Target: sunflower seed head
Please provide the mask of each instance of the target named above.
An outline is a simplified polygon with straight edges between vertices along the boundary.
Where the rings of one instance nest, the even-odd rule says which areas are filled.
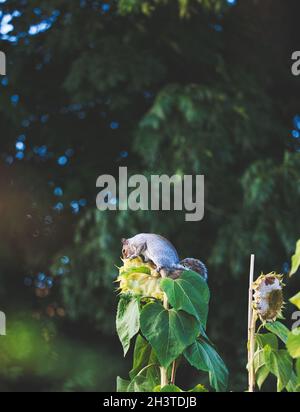
[[[274,321],[281,315],[284,304],[282,291],[283,287],[282,279],[283,275],[272,272],[268,274],[261,274],[258,278],[253,284],[254,295],[253,308],[261,320],[263,322]]]

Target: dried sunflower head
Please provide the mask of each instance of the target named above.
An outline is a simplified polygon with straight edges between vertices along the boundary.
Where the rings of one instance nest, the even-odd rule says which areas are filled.
[[[160,277],[159,273],[155,270],[155,266],[149,262],[145,263],[140,257],[133,259],[123,259],[123,266],[119,268],[119,275],[116,282],[120,282],[120,288],[119,286],[120,293],[125,293],[146,298],[153,298],[163,300],[163,293],[159,286],[161,277]]]
[[[275,321],[278,317],[282,315],[282,310],[284,303],[282,290],[283,286],[282,279],[282,275],[272,272],[268,274],[261,274],[258,278],[253,284],[254,294],[254,302],[253,307],[262,322]]]

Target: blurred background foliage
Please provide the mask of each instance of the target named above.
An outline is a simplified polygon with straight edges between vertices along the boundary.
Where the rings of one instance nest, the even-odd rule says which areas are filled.
[[[247,279],[250,252],[255,253],[257,274],[262,271],[289,272],[289,258],[299,237],[300,153],[299,80],[291,75],[291,52],[297,49],[300,29],[297,21],[300,5],[296,0],[155,0],[94,1],[90,0],[0,0],[0,27],[1,49],[7,53],[7,76],[0,78],[1,163],[0,168],[0,309],[7,314],[7,337],[0,337],[0,390],[37,390],[64,391],[115,390],[115,375],[126,376],[127,360],[123,360],[121,346],[116,338],[114,321],[117,298],[114,281],[121,251],[120,239],[141,231],[161,233],[175,244],[181,257],[193,256],[203,259],[209,267],[209,284],[212,294],[207,332],[230,369],[230,390],[244,390],[246,386]],[[95,205],[97,176],[103,173],[118,176],[118,166],[127,166],[130,173],[204,174],[206,187],[205,219],[197,223],[186,223],[181,212],[98,212]],[[186,370],[182,386],[190,387],[199,382],[200,377]],[[296,291],[294,278],[288,288]]]

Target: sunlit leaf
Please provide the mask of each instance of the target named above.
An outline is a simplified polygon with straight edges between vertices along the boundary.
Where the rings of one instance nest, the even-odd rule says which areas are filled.
[[[277,377],[277,391],[280,392],[285,388],[289,381],[292,373],[292,360],[290,356],[287,351],[283,349],[278,351],[274,350],[268,345],[264,347],[264,351],[266,366],[272,374]]]
[[[268,367],[266,366],[262,366],[256,373],[256,382],[259,388],[260,390],[262,386],[269,374],[270,373]]]
[[[296,362],[296,372],[299,379],[299,383],[300,381],[300,358],[298,358]]]
[[[274,321],[276,322],[268,322],[265,324],[265,328],[269,330],[269,331],[273,333],[281,339],[283,343],[286,343],[289,332],[289,330],[285,325],[278,321]]]
[[[288,300],[293,304],[299,309],[300,309],[300,292],[299,292],[291,298]]]
[[[296,329],[289,333],[286,345],[289,353],[293,358],[300,358],[300,328],[296,328]]]
[[[171,392],[169,393],[178,392],[182,392],[182,391],[178,386],[171,384],[167,385],[163,386],[165,387],[160,388],[159,392]]]
[[[254,368],[255,372],[256,372],[263,366],[265,362],[263,350],[259,348],[255,353],[254,356],[253,360]],[[247,370],[249,368],[248,364],[247,366]]]
[[[292,257],[291,260],[291,268],[290,273],[289,275],[291,276],[296,273],[300,265],[300,239],[299,239],[296,244],[296,248],[295,253]]]
[[[287,385],[286,386],[286,390],[289,392],[299,392],[300,386],[300,381],[297,376],[294,372],[292,372],[291,377]]]
[[[194,388],[191,389],[187,392],[209,392],[205,387],[205,386],[201,384],[197,384]]]

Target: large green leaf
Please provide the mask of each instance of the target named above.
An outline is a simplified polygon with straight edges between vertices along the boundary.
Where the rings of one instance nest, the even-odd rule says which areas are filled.
[[[185,271],[178,279],[174,280],[170,278],[163,278],[160,284],[167,296],[170,303],[175,309],[184,311],[196,317],[202,324],[205,329],[208,312],[208,305],[210,296],[209,289],[205,280],[198,274],[192,271]]]
[[[116,391],[119,392],[127,392],[128,386],[130,383],[130,381],[124,379],[118,376],[117,379],[117,386]]]
[[[277,336],[272,333],[266,333],[262,334],[257,334],[256,337],[257,349],[254,356],[254,360],[253,360],[256,379],[256,382],[260,390],[270,372],[268,368],[265,364],[265,356],[263,348],[267,346],[267,345],[276,351],[278,348],[278,341]]]
[[[285,325],[278,321],[274,321],[276,322],[269,322],[265,324],[265,328],[269,330],[269,331],[273,333],[277,336],[285,343],[286,343],[289,332],[289,330]]]
[[[300,309],[300,292],[299,292],[291,298],[288,300],[293,304],[299,309]]]
[[[290,276],[291,276],[295,273],[296,273],[300,265],[300,239],[299,239],[296,244],[296,248],[295,253],[292,257],[291,260],[291,265]]]
[[[289,392],[299,392],[299,387],[300,381],[297,377],[297,375],[293,372],[292,371],[291,377],[287,385],[286,386],[286,390]]]
[[[296,362],[296,371],[299,382],[300,384],[300,358],[298,358]]]
[[[143,369],[150,364],[159,364],[158,360],[151,345],[139,334],[136,339],[134,350],[133,359],[133,365],[132,369],[129,374],[130,378],[132,379]],[[149,376],[149,379],[156,379],[156,374],[155,368],[149,368],[146,373],[149,375],[155,374],[154,376]]]
[[[158,388],[160,389],[155,391],[160,392],[168,392],[166,393],[182,392],[182,391],[178,386],[171,384]]]
[[[205,386],[201,384],[197,384],[197,385],[193,387],[193,388],[188,391],[189,392],[209,392],[205,387]]]
[[[223,361],[214,348],[207,343],[199,339],[190,346],[184,351],[184,355],[190,364],[199,370],[204,371],[209,373],[209,378],[211,386],[217,391],[225,391],[227,387],[228,379],[228,371]]]
[[[283,350],[273,350],[270,346],[266,345],[264,349],[264,353],[266,365],[270,372],[277,377],[277,391],[280,392],[284,389],[290,380],[293,370],[293,366],[292,359],[286,350],[282,349]]]
[[[291,332],[289,333],[286,345],[290,355],[294,358],[300,358],[300,328],[296,328]]]
[[[260,389],[268,376],[270,372],[267,366],[263,365],[256,373],[256,382],[259,388]]]
[[[182,311],[177,312],[175,309],[166,310],[160,303],[149,303],[142,309],[140,318],[141,324],[141,331],[145,337],[152,346],[162,366],[166,367],[182,353],[187,346],[194,342],[199,332],[198,321],[192,316]]]
[[[153,364],[150,364],[146,366],[141,370],[139,372],[131,381],[128,386],[127,391],[128,392],[152,392],[154,387],[158,385],[159,381],[159,369],[157,365]]]
[[[130,341],[136,334],[139,330],[140,325],[139,320],[140,313],[139,312],[139,303],[135,298],[129,299],[122,296],[118,305],[116,323],[117,332],[120,340],[122,344],[125,356],[130,346]]]
[[[277,336],[272,333],[266,333],[264,334],[257,334],[256,337],[256,341],[259,347],[262,348],[267,345],[268,345],[273,349],[278,349],[278,341]]]
[[[177,386],[172,384],[170,384],[165,386],[162,389],[160,385],[159,385],[154,388],[153,392],[185,392]],[[208,392],[208,391],[203,385],[199,384],[198,384],[186,392]]]

